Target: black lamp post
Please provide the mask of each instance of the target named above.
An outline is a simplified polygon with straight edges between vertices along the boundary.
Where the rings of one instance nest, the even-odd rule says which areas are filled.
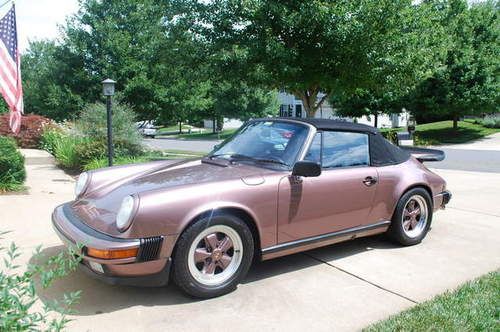
[[[111,98],[115,92],[115,86],[116,82],[110,79],[105,79],[107,80],[102,81],[103,89],[103,95],[107,97],[107,103],[106,101],[107,109],[107,134],[108,156],[108,165],[111,166],[113,165],[113,157],[114,153],[113,149],[112,132],[112,112],[111,108],[112,108]]]

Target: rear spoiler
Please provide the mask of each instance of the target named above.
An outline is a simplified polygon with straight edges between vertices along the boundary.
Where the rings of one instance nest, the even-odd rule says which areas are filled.
[[[444,151],[433,149],[423,148],[408,146],[400,146],[400,148],[408,152],[414,157],[421,162],[426,162],[441,161],[445,159],[445,155]]]

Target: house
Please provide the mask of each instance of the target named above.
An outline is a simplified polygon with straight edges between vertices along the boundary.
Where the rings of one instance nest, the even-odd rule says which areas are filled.
[[[292,95],[285,92],[279,92],[278,99],[280,103],[279,116],[282,117],[300,117],[304,118],[308,116],[305,111],[301,100]],[[374,116],[365,116],[357,118],[345,117],[336,115],[335,111],[329,103],[325,101],[316,112],[315,117],[317,118],[334,119],[365,124],[373,126],[375,121]],[[404,110],[401,114],[382,114],[378,116],[378,127],[383,128],[404,127],[407,125],[407,121],[409,117],[409,113]],[[325,95],[319,94],[318,99],[322,98]]]

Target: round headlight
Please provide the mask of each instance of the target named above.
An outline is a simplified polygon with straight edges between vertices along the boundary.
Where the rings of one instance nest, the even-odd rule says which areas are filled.
[[[87,172],[83,172],[85,173],[81,173],[76,183],[75,188],[75,194],[77,198],[86,188],[89,178],[89,176]]]
[[[129,227],[132,220],[132,214],[134,211],[135,204],[135,200],[133,196],[128,196],[124,198],[122,202],[119,210],[116,217],[116,225],[119,231],[123,232],[124,231]]]

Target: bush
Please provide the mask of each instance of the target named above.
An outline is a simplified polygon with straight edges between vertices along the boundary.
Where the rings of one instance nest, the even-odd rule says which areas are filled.
[[[398,138],[397,136],[398,130],[394,129],[388,129],[386,130],[382,130],[380,131],[381,133],[386,139],[395,144],[397,144]]]
[[[492,118],[488,118],[481,121],[481,125],[482,125],[487,128],[500,128],[500,117],[496,117]]]
[[[24,164],[24,158],[17,149],[15,141],[12,138],[0,136],[0,192],[5,191],[13,191],[21,189],[23,183],[26,177],[26,174]]]
[[[113,108],[113,138],[117,151],[123,146],[125,154],[129,151],[142,151],[141,142],[142,139],[137,129],[135,122],[135,112],[129,107],[122,104],[116,104]],[[107,140],[107,123],[106,108],[104,104],[93,104],[85,108],[81,113],[80,117],[75,124],[78,131],[85,137],[102,142]]]
[[[42,149],[47,151],[53,155],[55,155],[55,148],[59,141],[63,139],[65,135],[64,131],[60,128],[56,127],[48,127],[43,130],[41,137],[39,147]]]
[[[77,136],[62,135],[60,138],[55,141],[54,150],[54,156],[59,164],[63,167],[72,170],[80,170],[82,166],[81,158],[78,154],[77,148],[81,145],[85,144],[86,140],[84,138]]]
[[[42,116],[36,115],[26,115],[22,117],[21,126],[19,134],[15,135],[11,130],[9,126],[9,114],[0,115],[0,135],[5,136],[13,137],[17,142],[18,146],[22,148],[39,148],[40,141],[44,128],[48,126],[53,126],[53,122],[49,119]]]
[[[79,298],[81,292],[74,292],[64,296],[62,302],[56,302],[45,305],[42,311],[37,311],[33,308],[37,298],[35,290],[37,282],[40,281],[43,288],[49,287],[53,281],[66,275],[71,271],[75,270],[79,263],[81,258],[74,249],[49,258],[43,264],[31,265],[23,272],[19,271],[20,267],[14,261],[21,255],[18,248],[13,242],[8,249],[0,247],[3,254],[3,266],[0,270],[0,331],[38,331],[42,330],[53,331],[61,331],[69,320],[65,317],[70,312],[70,308]],[[40,258],[40,247],[35,252],[35,257]]]

